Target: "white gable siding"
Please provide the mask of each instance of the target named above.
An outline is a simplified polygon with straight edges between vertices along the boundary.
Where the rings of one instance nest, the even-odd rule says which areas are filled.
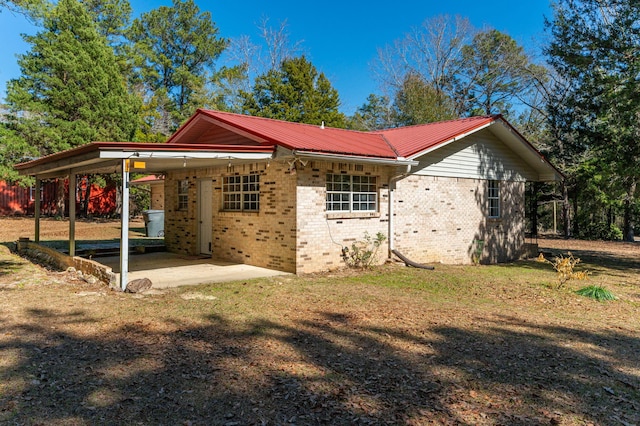
[[[538,176],[534,169],[529,166],[518,156],[488,130],[483,130],[437,149],[416,159],[421,163],[414,168],[414,174],[428,176],[454,177],[476,179],[489,179],[515,181],[537,180]]]

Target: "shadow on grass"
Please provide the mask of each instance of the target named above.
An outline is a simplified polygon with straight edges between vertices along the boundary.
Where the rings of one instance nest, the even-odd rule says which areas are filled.
[[[21,263],[9,260],[0,260],[0,276],[7,275],[13,273],[19,269],[22,265]]]
[[[640,338],[612,330],[600,334],[561,326],[539,326],[516,318],[502,317],[481,321],[464,328],[434,323],[429,329],[411,332],[397,327],[372,327],[342,312],[318,312],[303,320],[254,320],[239,324],[211,314],[203,326],[182,326],[169,332],[151,321],[125,325],[110,334],[73,335],[60,330],[59,323],[95,320],[81,309],[63,317],[46,309],[32,310],[30,323],[12,326],[0,325],[0,353],[5,355],[0,367],[0,424],[200,424],[205,425],[286,424],[498,424],[523,425],[559,424],[562,416],[593,424],[632,423],[640,422],[640,378],[637,373]]]
[[[563,250],[555,249],[543,249],[551,254],[549,260],[553,260],[553,258],[561,255],[567,257],[570,252],[574,257],[579,258],[585,264],[595,268],[602,267],[613,270],[617,270],[623,272],[636,271],[640,272],[640,258],[630,255],[626,256],[622,256],[618,253],[611,252],[606,250],[595,250],[573,249]]]
[[[546,258],[549,262],[553,262],[556,257],[564,256],[566,258],[570,252],[576,258],[580,259],[580,263],[575,268],[576,271],[588,271],[595,277],[603,274],[607,276],[625,276],[636,273],[640,274],[640,259],[628,257],[622,257],[618,254],[604,251],[574,250],[555,250],[544,250],[548,252]],[[530,259],[511,263],[497,264],[492,266],[500,268],[520,268],[543,271],[554,271],[553,267],[550,263],[542,262]]]

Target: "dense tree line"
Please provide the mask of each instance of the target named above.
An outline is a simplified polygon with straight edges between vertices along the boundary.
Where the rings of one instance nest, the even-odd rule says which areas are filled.
[[[466,18],[445,16],[432,17],[400,38],[380,48],[372,69],[380,85],[350,117],[340,111],[340,95],[323,72],[313,65],[301,43],[290,40],[285,21],[272,28],[266,18],[260,25],[260,41],[245,36],[232,40],[224,38],[210,13],[201,10],[193,0],[173,0],[172,6],[161,6],[132,19],[129,0],[0,0],[0,12],[24,13],[40,30],[34,35],[24,36],[31,49],[18,58],[22,75],[8,83],[5,113],[0,124],[0,178],[19,180],[11,166],[22,159],[44,155],[98,140],[162,142],[200,106],[292,121],[363,130],[412,125],[475,115],[503,114],[565,173],[567,179],[558,186],[536,185],[530,193],[534,203],[558,202],[562,209],[561,231],[571,236],[632,239],[638,211],[637,195],[640,167],[638,74],[640,41],[640,6],[630,0],[557,0],[546,23],[550,38],[541,61],[505,33],[492,29],[475,29]]]

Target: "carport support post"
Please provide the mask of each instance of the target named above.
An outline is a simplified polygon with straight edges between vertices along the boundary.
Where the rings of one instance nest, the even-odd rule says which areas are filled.
[[[128,236],[129,232],[129,159],[122,159],[122,195],[121,218],[121,233],[120,256],[120,287],[122,291],[126,290],[128,276],[129,258],[129,240]]]
[[[74,258],[75,254],[75,230],[76,208],[76,189],[77,185],[76,178],[76,174],[70,171],[69,178],[69,256]]]
[[[40,225],[41,203],[41,188],[42,182],[37,176],[35,181],[34,208],[35,233],[34,239],[36,243],[39,243],[40,235]]]

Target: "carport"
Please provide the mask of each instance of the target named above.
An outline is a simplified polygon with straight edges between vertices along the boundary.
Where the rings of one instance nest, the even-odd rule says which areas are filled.
[[[165,173],[170,170],[185,168],[202,168],[272,159],[276,149],[272,146],[145,143],[111,142],[95,142],[82,146],[14,166],[21,174],[36,177],[36,188],[40,188],[42,180],[56,178],[69,178],[69,194],[76,194],[76,176],[80,174],[101,174],[118,173],[121,177],[121,193],[122,199],[120,253],[118,261],[119,287],[125,291],[129,278],[129,177],[131,172],[152,173]],[[75,202],[69,202],[69,256],[75,256],[75,230],[76,208]],[[40,191],[35,190],[35,242],[39,243],[41,207]]]

